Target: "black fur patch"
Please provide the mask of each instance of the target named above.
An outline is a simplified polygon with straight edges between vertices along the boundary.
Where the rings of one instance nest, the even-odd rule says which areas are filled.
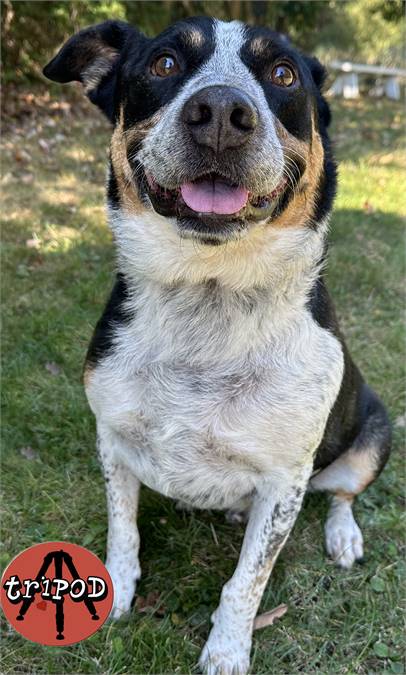
[[[312,123],[311,116],[314,97],[318,95],[318,86],[313,78],[309,60],[303,56],[287,42],[285,38],[278,33],[268,29],[246,28],[247,40],[241,51],[241,59],[253,73],[263,89],[270,109],[280,121],[289,133],[301,140],[310,141],[311,137]],[[270,76],[273,66],[277,61],[287,59],[297,70],[300,82],[300,86],[283,88],[276,85],[271,81]],[[254,46],[261,39],[261,48],[259,52]]]
[[[93,366],[110,353],[112,349],[113,345],[114,330],[116,326],[128,322],[131,318],[126,311],[124,306],[125,302],[128,298],[128,290],[126,280],[122,274],[117,274],[116,281],[103,313],[95,328],[88,350],[86,357],[86,364]]]
[[[344,358],[344,373],[339,393],[329,416],[324,432],[323,438],[316,452],[314,466],[315,470],[325,468],[341,454],[354,444],[360,444],[366,447],[369,441],[375,448],[379,455],[378,472],[383,468],[389,454],[391,437],[390,426],[384,406],[376,395],[365,383],[361,374],[351,358],[339,328],[334,308],[323,279],[320,277],[316,282],[312,292],[312,296],[309,306],[313,317],[321,327],[327,329],[339,339],[343,350]]]
[[[129,44],[122,57],[122,66],[120,75],[119,86],[124,107],[124,128],[130,128],[135,124],[150,117],[163,106],[167,105],[178,94],[180,89],[195,73],[198,67],[211,56],[214,50],[214,25],[213,20],[207,17],[188,19],[177,23],[167,29],[154,39],[146,40],[140,45],[133,47]],[[160,78],[152,76],[150,66],[153,60],[162,53],[174,53],[180,65],[180,73],[169,78]],[[202,42],[198,45],[193,44],[193,36],[194,32],[202,36]]]
[[[114,169],[110,161],[110,172],[107,185],[107,196],[108,204],[113,208],[119,208],[120,204],[120,192],[118,186],[117,180],[114,171]]]

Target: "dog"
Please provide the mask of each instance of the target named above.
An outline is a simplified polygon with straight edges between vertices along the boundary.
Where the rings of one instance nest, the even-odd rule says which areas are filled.
[[[88,97],[113,124],[107,185],[108,215],[118,253],[117,276],[111,296],[97,325],[87,355],[84,376],[87,397],[97,422],[98,450],[106,482],[109,526],[106,564],[114,583],[114,619],[129,611],[140,575],[137,506],[141,484],[192,507],[250,514],[236,571],[222,589],[219,605],[212,617],[213,626],[200,659],[201,670],[214,675],[242,674],[248,671],[254,619],[270,573],[297,517],[306,489],[327,492],[332,500],[325,527],[326,551],[344,569],[363,556],[363,538],[352,512],[353,499],[377,477],[389,456],[391,432],[385,407],[363,379],[347,351],[323,277],[328,224],[336,189],[336,168],[327,131],[331,115],[322,91],[326,73],[320,62],[297,51],[285,37],[271,30],[203,17],[177,22],[157,37],[149,39],[125,22],[109,21],[80,31],[69,40],[43,71],[47,78],[62,83],[80,80]]]

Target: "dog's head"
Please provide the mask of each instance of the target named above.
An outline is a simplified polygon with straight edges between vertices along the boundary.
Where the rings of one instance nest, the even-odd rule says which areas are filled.
[[[329,109],[321,94],[325,73],[318,61],[303,55],[293,48],[285,37],[268,29],[248,27],[238,22],[225,23],[208,18],[196,18],[176,23],[157,37],[149,39],[127,24],[111,21],[83,30],[69,40],[43,71],[46,76],[58,82],[81,81],[90,100],[101,108],[114,125],[111,149],[111,173],[109,181],[109,202],[112,209],[136,218],[147,211],[162,215],[179,237],[197,239],[205,243],[218,244],[247,235],[258,225],[277,228],[314,227],[330,209],[334,190],[334,167],[330,158],[326,130],[329,120]]]

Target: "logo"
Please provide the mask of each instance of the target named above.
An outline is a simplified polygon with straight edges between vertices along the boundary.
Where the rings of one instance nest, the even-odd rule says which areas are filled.
[[[90,637],[103,625],[110,613],[113,601],[113,588],[111,579],[104,565],[98,557],[83,547],[65,542],[46,542],[26,549],[13,559],[4,572],[1,583],[1,604],[6,617],[12,626],[27,639],[45,645],[70,645]]]

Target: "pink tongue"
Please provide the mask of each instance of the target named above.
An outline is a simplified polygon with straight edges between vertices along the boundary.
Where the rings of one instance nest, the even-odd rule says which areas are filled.
[[[194,182],[181,185],[181,191],[182,197],[188,207],[197,212],[210,213],[214,213],[224,215],[228,215],[236,213],[242,209],[246,204],[248,200],[248,192],[245,188],[239,187],[233,187],[220,179],[205,179]]]

